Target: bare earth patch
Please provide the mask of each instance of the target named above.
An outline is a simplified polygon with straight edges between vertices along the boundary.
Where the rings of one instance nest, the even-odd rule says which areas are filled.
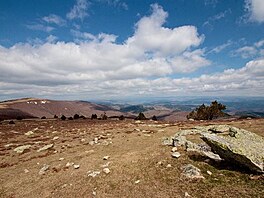
[[[188,197],[188,194],[192,197],[263,197],[264,193],[264,179],[262,175],[255,175],[232,164],[221,162],[217,163],[194,153],[188,153],[184,150],[178,149],[181,154],[179,158],[171,158],[171,147],[162,145],[162,138],[174,135],[177,131],[199,125],[218,124],[227,124],[248,130],[264,136],[264,119],[203,122],[181,122],[171,123],[147,121],[138,124],[133,121],[102,121],[80,120],[67,121],[55,120],[30,120],[16,121],[16,125],[10,125],[6,122],[0,124],[0,197],[81,197]],[[191,164],[199,168],[205,179],[188,179],[182,175],[182,166]],[[25,145],[32,145],[21,153],[17,153],[13,149]],[[37,151],[47,145],[47,150]],[[198,136],[193,141],[200,141]]]

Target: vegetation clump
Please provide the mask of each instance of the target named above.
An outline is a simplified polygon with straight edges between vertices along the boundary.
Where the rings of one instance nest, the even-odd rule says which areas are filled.
[[[46,119],[46,116],[42,116],[41,119]]]
[[[139,114],[135,119],[136,120],[147,120],[147,119],[143,113],[141,111]]]
[[[61,120],[66,120],[66,116],[62,115],[61,118]]]
[[[69,117],[68,120],[73,120],[73,117]]]
[[[56,119],[59,117],[55,114],[54,117]]]
[[[105,113],[101,115],[101,120],[107,120],[108,118],[105,112],[103,112]]]
[[[153,121],[157,121],[158,120],[156,116],[154,115],[152,118]]]
[[[22,120],[24,118],[22,116],[18,116],[17,115],[16,120]]]
[[[207,106],[203,104],[202,105],[198,107],[187,115],[187,119],[202,120],[210,120],[215,119],[219,117],[223,117],[227,115],[227,114],[222,111],[226,109],[226,106],[222,104],[217,102],[218,101],[213,101],[210,106]]]
[[[124,120],[125,119],[124,115],[120,115],[119,118],[119,120]]]
[[[91,119],[94,120],[92,119],[97,119],[97,114],[92,114]]]
[[[79,119],[81,117],[77,114],[75,114],[73,118],[74,119]]]

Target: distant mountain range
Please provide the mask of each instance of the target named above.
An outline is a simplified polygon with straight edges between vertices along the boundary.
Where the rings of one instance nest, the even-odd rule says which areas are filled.
[[[91,117],[92,114],[96,114],[99,116],[105,113],[109,117],[113,116],[114,117],[122,115],[133,118],[137,116],[140,111],[144,113],[146,117],[151,118],[154,114],[159,120],[174,121],[179,121],[186,120],[186,115],[198,106],[204,103],[208,105],[215,99],[209,98],[195,98],[188,100],[173,101],[168,100],[148,102],[138,104],[134,104],[111,102],[98,102],[76,101],[64,101],[44,99],[34,98],[24,98],[20,99],[4,101],[0,102],[0,119],[16,119],[18,116],[24,118],[40,118],[44,116],[47,118],[53,118],[55,114],[60,117],[62,115],[69,117],[78,114],[87,117]],[[235,117],[264,117],[264,102],[263,98],[235,98],[231,99],[222,99],[218,101],[227,106],[226,113]]]

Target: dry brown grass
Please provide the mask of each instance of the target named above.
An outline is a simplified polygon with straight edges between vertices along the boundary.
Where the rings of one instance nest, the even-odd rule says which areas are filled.
[[[183,197],[186,191],[193,197],[264,197],[264,178],[259,178],[254,180],[250,179],[251,173],[236,166],[225,163],[216,163],[192,153],[187,153],[183,150],[178,151],[183,155],[178,159],[171,158],[171,147],[161,145],[161,137],[174,135],[178,130],[202,124],[209,124],[209,122],[184,122],[174,123],[166,126],[162,123],[146,122],[146,124],[136,124],[132,121],[96,121],[84,120],[66,121],[55,120],[35,121],[18,121],[14,127],[5,123],[0,126],[0,197],[95,197],[92,193],[96,192],[96,197]],[[264,137],[264,119],[256,120],[241,120],[227,123],[250,130]],[[181,174],[181,167],[190,163],[200,168],[205,178],[204,180],[192,180],[184,178]],[[102,172],[99,176],[94,178],[86,176],[88,171],[98,170],[102,171],[102,165],[110,161],[109,168],[112,172],[108,175]],[[90,145],[86,143],[103,134],[108,137],[107,141],[114,143],[107,145]],[[19,155],[12,150],[17,146],[27,144],[34,145],[28,152]],[[36,152],[38,148],[50,143],[54,143],[54,149],[40,153]],[[49,164],[50,168],[45,175],[39,175],[38,173],[43,164]],[[80,165],[79,169],[65,167],[66,162],[73,162]],[[25,137],[24,133],[35,128],[34,135]],[[5,145],[11,143],[15,144],[6,149]],[[102,158],[107,155],[111,156],[107,161]],[[206,170],[212,171],[212,175],[207,175]],[[24,173],[24,169],[28,169],[30,173]],[[56,140],[51,140],[56,136],[60,138]],[[167,168],[167,164],[171,164],[172,168]],[[141,128],[141,132],[134,131]],[[37,144],[33,143],[37,141],[42,141]],[[58,160],[65,157],[63,161]],[[85,142],[80,141],[85,138]],[[134,182],[140,180],[138,184]],[[162,129],[165,131],[157,131]],[[162,164],[158,164],[161,160]]]

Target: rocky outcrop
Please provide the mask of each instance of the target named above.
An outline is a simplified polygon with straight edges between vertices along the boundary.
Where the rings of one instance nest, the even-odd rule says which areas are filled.
[[[248,168],[253,171],[264,172],[264,138],[251,132],[245,130],[230,126],[226,125],[210,125],[208,126],[199,126],[192,129],[187,130],[183,130],[176,133],[173,139],[173,146],[184,146],[186,151],[191,151],[196,152],[213,160],[218,161],[224,159],[232,163],[236,163]],[[197,135],[197,134],[201,136],[202,140],[207,144],[197,144],[187,140],[186,136]]]
[[[264,172],[263,161],[264,163],[264,139],[260,136],[245,130],[233,127],[229,127],[228,134],[222,134],[224,135],[218,134],[219,135],[213,134],[203,134],[202,138],[212,149],[212,151],[220,155],[222,159],[228,160],[232,162],[235,162],[241,165],[249,168],[250,170],[260,172]]]

